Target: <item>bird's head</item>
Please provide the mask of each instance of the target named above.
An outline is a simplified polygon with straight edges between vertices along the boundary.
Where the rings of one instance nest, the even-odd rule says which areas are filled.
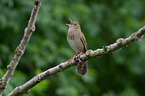
[[[65,24],[69,26],[69,30],[70,29],[73,30],[71,29],[75,30],[80,29],[80,25],[76,22],[72,21],[69,17],[70,23],[71,24]]]

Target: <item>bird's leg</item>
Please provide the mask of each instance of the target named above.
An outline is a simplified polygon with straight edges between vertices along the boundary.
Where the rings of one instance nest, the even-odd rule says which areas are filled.
[[[79,53],[76,57],[75,55],[74,61],[75,59],[75,62],[78,62],[76,63],[80,62],[80,56],[82,53],[83,52]],[[81,61],[82,61],[82,60],[81,59]]]
[[[69,58],[69,61],[73,60],[77,63],[81,62],[80,63],[80,65],[82,61],[83,62],[80,58],[80,56],[82,53],[83,52],[79,53],[76,57],[76,53],[70,60]]]
[[[69,60],[69,61],[74,60],[75,60],[76,56],[76,54],[70,59]]]
[[[70,59],[74,59],[75,61],[76,55],[76,54]]]

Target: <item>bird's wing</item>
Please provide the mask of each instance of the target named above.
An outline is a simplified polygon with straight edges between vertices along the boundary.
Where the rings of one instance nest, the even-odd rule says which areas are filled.
[[[80,38],[82,43],[84,47],[84,51],[86,52],[88,48],[86,39],[83,33],[81,32],[80,36],[81,34],[81,38]]]

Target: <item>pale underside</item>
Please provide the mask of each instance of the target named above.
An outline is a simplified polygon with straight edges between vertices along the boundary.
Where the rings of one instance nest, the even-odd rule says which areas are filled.
[[[81,40],[80,36],[76,35],[74,33],[68,36],[71,36],[69,38],[71,39],[67,40],[70,46],[77,54],[83,52],[84,52],[84,46]],[[68,34],[69,34],[69,33],[68,32]],[[74,35],[75,35],[75,36],[74,37]]]

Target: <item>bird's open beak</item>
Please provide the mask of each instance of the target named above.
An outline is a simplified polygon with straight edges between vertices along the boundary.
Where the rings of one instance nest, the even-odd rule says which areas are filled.
[[[71,26],[72,25],[72,21],[69,17],[70,23],[71,24],[67,24],[65,25]]]

